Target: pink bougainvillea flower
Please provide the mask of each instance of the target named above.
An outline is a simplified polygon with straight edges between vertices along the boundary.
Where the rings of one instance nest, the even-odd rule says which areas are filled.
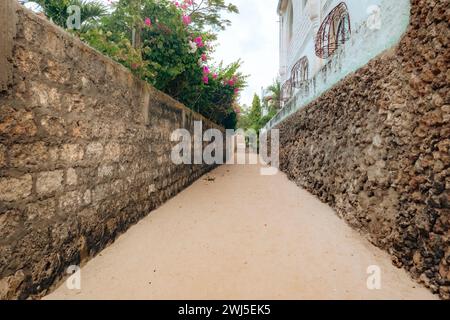
[[[204,76],[203,78],[203,82],[204,84],[208,84],[209,82],[209,77],[208,76]]]
[[[184,24],[184,25],[188,26],[187,25],[191,24],[192,20],[190,16],[186,15],[183,15],[182,19]]]
[[[203,62],[207,61],[207,55],[206,54],[202,54],[201,57],[201,58]]]
[[[203,68],[203,72],[206,76],[207,75],[210,73],[210,70],[208,66],[204,66]]]
[[[195,37],[194,41],[197,45],[200,48],[204,47],[203,41],[201,36],[200,36],[196,38]]]
[[[212,76],[214,80],[215,78],[215,81],[218,77],[217,73],[214,73]]]
[[[235,94],[238,94],[240,92],[239,88],[235,88],[234,91]]]
[[[145,17],[145,21],[144,21],[146,26],[150,27],[152,24],[151,19],[147,17],[146,19]]]
[[[230,80],[228,80],[228,85],[230,86],[234,86],[235,85],[235,81],[232,79]]]

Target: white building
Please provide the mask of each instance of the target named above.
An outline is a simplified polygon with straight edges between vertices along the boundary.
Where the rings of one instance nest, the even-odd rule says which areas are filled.
[[[366,24],[368,16],[378,9],[382,0],[280,0],[277,8],[280,19],[280,66],[279,75],[283,90],[283,99],[285,103],[302,87],[302,83],[316,75],[333,57],[338,51],[351,37],[353,31]]]
[[[358,70],[383,51],[391,48],[397,44],[406,30],[409,24],[411,5],[410,0],[279,0],[278,7],[278,13],[280,17],[280,62],[279,79],[282,85],[282,96],[283,106],[276,116],[266,125],[265,130],[272,128],[297,111],[307,105],[329,89],[347,75]]]

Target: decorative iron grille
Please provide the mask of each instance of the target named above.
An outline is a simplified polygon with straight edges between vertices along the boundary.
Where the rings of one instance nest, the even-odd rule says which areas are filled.
[[[284,103],[285,102],[289,101],[292,96],[292,85],[291,80],[287,80],[282,86],[281,91],[281,99]]]
[[[299,88],[303,82],[309,79],[309,63],[308,59],[305,55],[295,63],[291,71],[291,83],[294,88]]]
[[[340,46],[350,39],[351,31],[351,23],[347,5],[343,2],[342,2],[334,8],[332,10],[327,16],[320,27],[316,37],[315,52],[319,58],[326,59],[333,55]]]

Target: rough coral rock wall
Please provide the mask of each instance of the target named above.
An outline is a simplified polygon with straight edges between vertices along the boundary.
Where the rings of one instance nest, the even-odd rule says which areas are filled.
[[[171,149],[170,136],[173,130],[181,128],[193,131],[193,122],[203,120],[203,129],[219,128],[165,95],[137,79],[121,66],[104,57],[48,22],[16,5],[11,13],[17,15],[17,35],[12,39],[12,57],[9,61],[13,68],[13,76],[7,90],[0,92],[0,298],[25,298],[42,294],[64,275],[67,267],[92,257],[130,226],[212,168],[211,166],[175,166],[170,159]]]
[[[446,0],[412,0],[411,19],[409,29],[395,48],[381,55],[353,74],[348,76],[312,103],[279,125],[281,140],[281,166],[291,179],[334,207],[340,216],[369,237],[372,242],[390,252],[396,265],[405,267],[413,276],[446,299],[450,298],[450,100],[449,92],[450,74],[449,66],[450,52],[448,47],[450,40],[450,9]]]

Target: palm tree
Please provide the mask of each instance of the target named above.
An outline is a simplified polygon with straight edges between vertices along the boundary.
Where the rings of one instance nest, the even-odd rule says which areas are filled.
[[[270,98],[272,107],[276,109],[276,110],[280,110],[281,108],[281,85],[279,81],[277,79],[272,85],[267,88],[267,91],[271,93],[272,94],[268,97]]]
[[[108,13],[106,6],[97,0],[90,1],[86,0],[35,0],[27,2],[33,2],[38,4],[42,9],[46,16],[56,24],[66,29],[67,20],[70,15],[67,11],[70,6],[77,6],[80,8],[81,18],[81,24],[82,28],[89,28],[100,18]]]

